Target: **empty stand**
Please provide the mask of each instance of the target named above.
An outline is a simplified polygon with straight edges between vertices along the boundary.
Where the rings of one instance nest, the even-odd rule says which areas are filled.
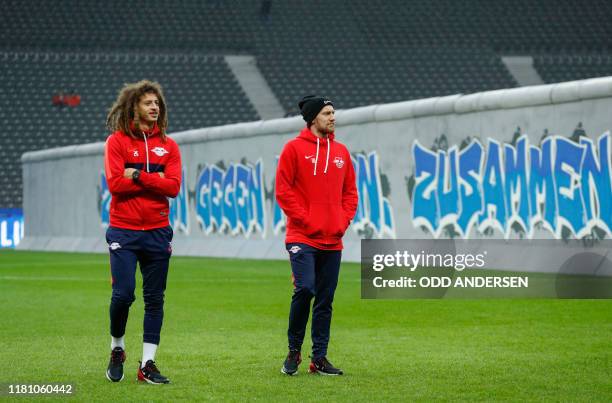
[[[542,78],[547,83],[552,83],[577,80],[605,76],[612,76],[612,54],[563,54],[561,55],[539,55],[534,57],[534,65]]]
[[[334,99],[338,108],[348,108],[377,103],[391,102],[461,93],[466,93],[517,86],[503,65],[500,58],[491,52],[480,49],[436,49],[408,48],[400,52],[392,53],[387,50],[369,49],[353,53],[346,50],[322,51],[308,57],[309,64],[305,65],[305,61],[300,52],[290,51],[279,53],[277,57],[286,59],[284,63],[260,63],[260,67],[281,102],[287,111],[297,111],[297,94],[320,93],[327,94]]]
[[[0,207],[21,206],[21,173],[19,155],[29,150],[103,140],[107,133],[103,125],[106,112],[122,83],[147,78],[161,82],[165,89],[170,111],[170,131],[259,119],[223,59],[223,55],[244,53],[256,56],[257,64],[287,114],[297,113],[296,101],[305,94],[320,93],[332,97],[339,108],[512,87],[517,85],[501,61],[501,54],[529,54],[535,56],[535,66],[545,82],[557,82],[612,74],[610,59],[612,48],[612,2],[608,0],[472,0],[465,2],[453,0],[388,0],[377,2],[366,0],[273,0],[269,16],[260,16],[260,0],[186,0],[171,2],[164,0],[108,0],[102,3],[96,0],[3,0],[0,17],[0,115],[6,131],[0,138],[0,157],[9,164],[9,173],[0,180]],[[82,103],[75,108],[52,106],[51,97],[59,91],[80,93]]]
[[[0,52],[0,93],[4,94],[1,100],[0,119],[5,124],[4,133],[0,138],[0,148],[8,163],[9,173],[0,179],[0,207],[19,207],[21,203],[21,173],[20,156],[25,151],[92,142],[104,140],[108,134],[105,124],[106,114],[122,85],[127,82],[133,82],[146,78],[163,84],[169,112],[169,132],[175,132],[189,129],[258,119],[256,112],[243,93],[222,56],[191,54],[88,53],[70,52],[6,52]],[[79,93],[82,102],[76,107],[57,107],[52,104],[52,96],[61,91],[68,93]]]

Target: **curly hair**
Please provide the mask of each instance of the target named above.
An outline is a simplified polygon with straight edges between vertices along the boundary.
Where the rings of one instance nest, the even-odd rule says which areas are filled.
[[[134,129],[138,130],[139,122],[134,119],[134,112],[141,97],[146,94],[151,93],[155,94],[159,101],[159,115],[157,121],[157,125],[160,130],[160,135],[163,142],[166,142],[166,131],[168,124],[166,103],[163,94],[161,84],[147,80],[143,80],[136,83],[128,83],[123,86],[116,100],[110,109],[106,121],[106,125],[111,132],[120,131],[134,138],[139,138]],[[134,121],[133,125],[129,124]]]

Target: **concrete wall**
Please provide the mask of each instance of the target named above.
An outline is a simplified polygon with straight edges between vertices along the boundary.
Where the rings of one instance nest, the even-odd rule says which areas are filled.
[[[610,237],[612,225],[609,132],[612,125],[612,76],[590,80],[452,96],[342,110],[337,113],[337,139],[349,146],[357,172],[361,208],[345,239],[345,259],[359,261],[361,237],[384,238],[418,238],[454,236],[466,238],[513,238]],[[173,134],[182,151],[185,176],[181,195],[172,202],[172,223],[175,228],[175,254],[284,259],[282,218],[272,195],[277,157],[286,141],[295,136],[305,123],[297,117],[201,129]],[[18,248],[39,250],[106,251],[104,236],[109,196],[103,176],[103,142],[23,154],[25,237]],[[535,175],[532,158],[536,156],[552,160],[538,167],[540,176]],[[567,139],[582,134],[583,141],[574,142]],[[480,210],[467,215],[467,209]],[[542,142],[544,132],[550,136]],[[532,185],[538,178],[540,187]],[[508,161],[514,155],[515,165]]]

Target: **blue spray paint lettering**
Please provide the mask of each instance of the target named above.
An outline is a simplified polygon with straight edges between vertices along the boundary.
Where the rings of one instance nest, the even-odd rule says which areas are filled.
[[[530,176],[529,185],[530,220],[528,228],[528,233],[531,238],[535,224],[542,223],[544,229],[555,234],[555,227],[557,212],[557,201],[555,195],[555,185],[552,167],[552,159],[553,137],[547,137],[542,143],[540,148],[534,146],[530,146]]]
[[[483,208],[479,217],[479,230],[482,231],[487,228],[491,227],[496,228],[505,233],[505,226],[507,217],[504,193],[504,182],[501,151],[500,143],[489,138],[488,151],[486,158],[484,174],[482,185],[484,210]]]
[[[225,173],[222,184],[222,188],[223,194],[221,206],[222,208],[222,221],[220,231],[221,232],[228,228],[233,235],[238,234],[238,224],[235,195],[235,174],[236,168],[234,164],[230,164]]]
[[[599,155],[598,159],[594,144],[591,139],[582,136],[580,142],[585,148],[585,154],[582,165],[581,186],[587,221],[596,223],[608,233],[612,233],[612,176],[610,170],[611,152],[610,136],[601,136],[598,143]]]
[[[189,224],[189,206],[187,188],[185,180],[186,176],[185,169],[183,166],[182,170],[181,187],[177,196],[174,198],[169,199],[169,221],[174,231],[179,231],[188,234],[190,229]]]
[[[0,208],[0,249],[5,248],[14,248],[19,245],[24,236],[24,219],[23,210],[20,208]]]
[[[272,199],[273,221],[273,231],[274,235],[279,235],[286,224],[286,218],[276,199],[274,191]],[[276,156],[276,167],[278,167],[279,156]],[[275,183],[274,185],[274,189],[275,191]]]
[[[569,228],[573,234],[578,234],[586,225],[584,209],[580,185],[581,179],[581,165],[584,151],[583,147],[565,138],[558,138],[556,142],[556,155],[554,167],[554,174],[556,186],[556,197],[558,206],[557,227],[557,235],[560,236],[561,224]]]
[[[459,186],[460,198],[459,203],[460,207],[457,222],[457,226],[462,236],[465,236],[477,222],[479,213],[483,203],[481,187],[482,177],[480,173],[480,169],[484,152],[483,146],[478,141],[474,141],[459,152]]]
[[[436,196],[437,172],[437,154],[422,146],[416,140],[412,146],[413,157],[415,164],[415,185],[413,190],[412,219],[414,225],[424,227],[437,238],[439,235],[438,229],[443,229],[439,222],[439,203]]]
[[[438,178],[436,192],[438,196],[438,205],[440,217],[440,221],[439,226],[444,227],[448,223],[452,223],[456,221],[459,213],[459,193],[458,189],[457,160],[457,147],[452,147],[447,153],[442,150],[438,153],[437,166]]]
[[[196,183],[196,219],[206,234],[217,232],[222,233],[226,231],[233,235],[241,233],[248,237],[255,232],[260,232],[265,238],[266,232],[266,220],[264,182],[263,177],[263,163],[260,158],[255,165],[247,164],[230,164],[225,171],[214,165],[205,165],[198,177]]]
[[[358,206],[356,214],[353,220],[352,227],[355,232],[363,231],[367,227],[372,227],[375,237],[382,238],[386,236],[395,237],[395,226],[392,207],[388,199],[383,195],[382,188],[378,154],[373,151],[366,155],[361,153],[351,158],[356,177],[356,184],[358,192]]]
[[[101,170],[100,176],[99,201],[98,200],[102,227],[107,228],[110,224],[110,212],[111,194],[109,190],[104,170]]]
[[[436,238],[441,235],[443,227],[450,224],[466,239],[476,225],[479,232],[494,227],[508,238],[513,231],[524,232],[529,238],[533,238],[536,227],[549,231],[554,237],[561,238],[564,227],[576,238],[587,236],[596,226],[604,231],[608,236],[612,235],[612,182],[610,168],[611,147],[610,133],[606,132],[599,137],[596,145],[590,138],[580,137],[580,144],[559,136],[546,137],[539,147],[530,145],[525,135],[518,138],[515,145],[503,144],[489,138],[486,154],[478,141],[474,140],[455,157],[455,150],[432,152],[415,141],[412,148],[412,155],[415,165],[415,183],[412,196],[412,218],[414,226],[425,226]]]
[[[508,144],[504,144],[505,176],[504,192],[505,198],[505,205],[507,209],[507,218],[508,222],[506,227],[510,228],[515,223],[527,230],[529,222],[529,214],[530,208],[528,188],[527,183],[528,179],[527,160],[527,152],[528,140],[526,136],[521,136],[516,143],[516,148]]]

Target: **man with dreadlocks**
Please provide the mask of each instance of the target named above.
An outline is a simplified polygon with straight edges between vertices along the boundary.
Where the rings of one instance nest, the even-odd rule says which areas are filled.
[[[177,197],[181,184],[181,157],[177,144],[166,135],[167,121],[167,110],[161,86],[157,83],[144,80],[137,83],[127,84],[122,88],[107,117],[107,127],[113,132],[106,141],[104,158],[106,178],[111,195],[110,222],[106,237],[109,247],[112,282],[112,294],[110,308],[111,357],[105,376],[111,381],[116,382],[123,380],[123,364],[125,360],[125,346],[124,337],[129,309],[134,300],[136,264],[139,263],[143,279],[143,294],[145,307],[142,361],[138,369],[138,380],[154,384],[170,383],[168,379],[160,373],[155,364],[154,357],[159,343],[163,317],[164,294],[167,278],[173,233],[168,221],[169,211],[168,198]]]

